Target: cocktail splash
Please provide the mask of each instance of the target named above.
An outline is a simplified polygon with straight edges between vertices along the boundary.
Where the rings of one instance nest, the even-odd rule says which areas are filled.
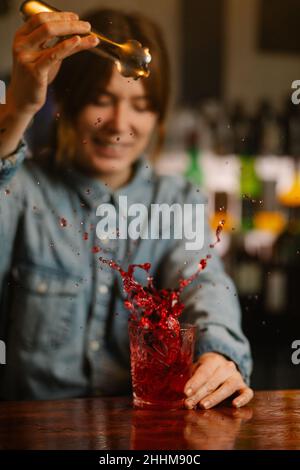
[[[180,299],[181,292],[205,269],[210,256],[209,254],[198,263],[198,267],[195,273],[186,279],[180,279],[177,289],[157,289],[154,284],[153,277],[149,275],[152,263],[130,264],[127,271],[123,270],[120,265],[113,261],[99,257],[100,261],[108,265],[121,274],[124,290],[127,295],[124,306],[130,311],[129,322],[129,329],[131,360],[131,369],[134,405],[143,408],[166,408],[177,409],[183,407],[184,399],[184,386],[191,376],[193,359],[196,328],[191,325],[180,325],[179,318],[185,306]],[[147,284],[143,286],[134,279],[134,271],[139,268],[147,272]],[[221,220],[216,231],[217,241],[211,247],[215,246],[220,240],[220,235],[225,222]]]
[[[185,279],[180,279],[177,289],[158,289],[154,286],[153,277],[149,275],[152,263],[134,264],[129,265],[128,271],[123,270],[119,264],[114,261],[100,257],[99,260],[103,263],[108,265],[113,269],[119,272],[122,278],[124,291],[126,292],[127,298],[123,305],[131,312],[129,320],[138,322],[140,326],[149,329],[158,329],[169,330],[178,335],[180,325],[178,320],[184,308],[184,304],[180,300],[180,296],[184,288],[193,282],[198,276],[200,272],[204,270],[211,255],[208,255],[199,261],[197,270],[194,274]],[[148,273],[147,279],[147,283],[144,287],[134,279],[134,271],[139,268]],[[216,242],[210,245],[210,248],[214,248],[216,244],[220,242],[220,235],[225,222],[221,219],[216,230]]]

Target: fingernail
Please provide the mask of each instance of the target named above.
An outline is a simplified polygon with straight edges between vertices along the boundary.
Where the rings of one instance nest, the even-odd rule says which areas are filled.
[[[242,400],[237,400],[235,401],[234,402],[234,406],[238,407],[236,408],[241,407],[242,403]]]
[[[193,409],[194,405],[193,401],[192,400],[188,400],[185,402],[189,409]]]
[[[188,388],[186,392],[185,391],[186,395],[187,397],[188,395],[188,397],[192,395],[193,391],[192,388]]]
[[[211,406],[211,402],[209,401],[205,401],[200,403],[201,407],[205,408],[203,409],[207,409]]]
[[[99,44],[100,40],[99,38],[95,36],[91,36],[90,39],[91,43],[96,45]]]

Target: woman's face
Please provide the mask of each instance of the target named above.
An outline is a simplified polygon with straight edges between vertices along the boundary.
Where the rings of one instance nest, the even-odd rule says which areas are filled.
[[[136,161],[148,144],[157,121],[157,114],[150,109],[150,104],[142,80],[135,80],[123,77],[115,68],[106,89],[99,96],[97,104],[90,104],[83,109],[78,116],[75,127],[76,133],[80,167],[93,176],[106,177],[129,172],[134,161]]]

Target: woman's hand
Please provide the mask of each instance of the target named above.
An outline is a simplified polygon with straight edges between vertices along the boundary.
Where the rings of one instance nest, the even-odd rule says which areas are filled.
[[[184,391],[188,398],[185,401],[186,407],[192,410],[198,403],[202,409],[208,409],[213,407],[232,395],[238,393],[238,395],[232,400],[232,405],[237,408],[246,405],[253,397],[253,391],[245,383],[234,362],[230,361],[220,354],[211,352],[202,355],[194,366],[193,374],[190,380],[186,383]]]
[[[48,85],[52,82],[58,72],[63,59],[80,51],[94,47],[99,43],[98,38],[88,34],[91,28],[91,24],[79,20],[76,14],[69,12],[50,12],[36,14],[29,19],[16,33],[13,46],[13,68],[11,84],[8,91],[7,103],[17,112],[34,115],[45,103]],[[45,46],[59,36],[64,39],[51,47]],[[87,36],[79,37],[83,34]]]

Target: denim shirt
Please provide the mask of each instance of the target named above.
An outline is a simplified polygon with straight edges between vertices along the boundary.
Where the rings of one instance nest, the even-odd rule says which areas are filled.
[[[186,250],[185,240],[109,239],[98,240],[95,229],[100,217],[96,215],[97,207],[110,201],[118,211],[119,195],[127,195],[128,204],[142,202],[148,207],[153,203],[204,203],[205,199],[197,189],[180,177],[157,176],[147,160],[140,158],[135,167],[134,175],[128,185],[116,191],[111,190],[99,180],[88,177],[71,168],[56,170],[54,165],[45,165],[27,157],[27,149],[24,142],[13,155],[0,162],[0,300],[1,304],[0,337],[6,343],[6,365],[0,365],[0,399],[53,399],[94,395],[113,395],[129,393],[131,389],[128,329],[128,312],[124,306],[125,296],[119,274],[99,262],[99,254],[117,260],[125,270],[130,263],[152,262],[151,274],[160,288],[176,288],[180,279],[196,272],[198,261],[210,252],[212,256],[205,270],[182,292],[182,300],[185,306],[181,321],[196,324],[198,333],[194,358],[208,351],[218,352],[235,362],[247,383],[251,370],[251,359],[249,345],[241,330],[240,310],[234,285],[225,272],[215,250],[210,250],[211,234],[206,223],[204,246],[200,251]],[[141,270],[136,270],[137,281],[145,282],[145,276]],[[94,246],[100,246],[103,252],[95,253]]]

